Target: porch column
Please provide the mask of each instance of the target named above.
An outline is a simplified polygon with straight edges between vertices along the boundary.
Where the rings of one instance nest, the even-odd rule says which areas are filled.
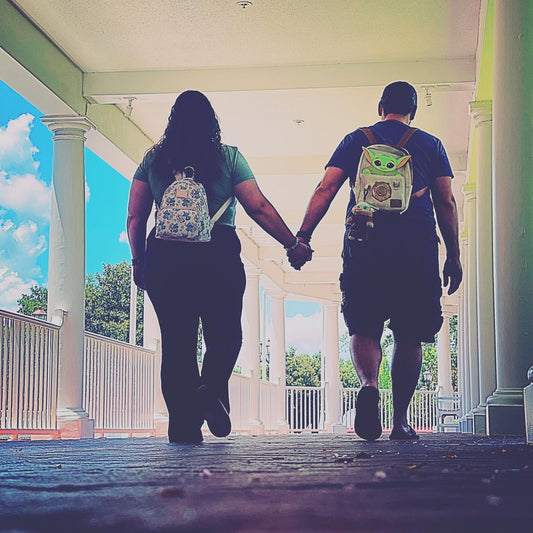
[[[48,321],[57,322],[62,315],[63,323],[60,333],[60,346],[57,420],[63,438],[93,438],[94,424],[83,407],[82,391],[83,387],[84,335],[85,312],[84,307],[85,285],[85,177],[84,152],[85,133],[94,125],[85,117],[70,115],[43,116],[42,121],[53,133],[54,145],[50,226],[48,296]]]
[[[279,391],[278,400],[277,423],[280,433],[288,433],[289,427],[286,419],[285,408],[286,363],[285,348],[285,292],[281,290],[268,290],[268,296],[270,297],[271,305],[270,360],[270,372],[269,377],[271,382],[278,384]]]
[[[478,341],[477,326],[478,322],[477,317],[477,283],[476,260],[476,202],[475,185],[466,185],[464,189],[467,213],[466,213],[468,245],[467,249],[466,266],[466,305],[468,316],[468,355],[469,373],[470,405],[469,411],[466,413],[467,421],[467,428],[468,432],[473,432],[473,409],[479,405],[479,364]]]
[[[489,435],[525,435],[523,391],[528,382],[526,377],[531,361],[531,345],[533,337],[533,306],[530,301],[533,290],[533,211],[530,204],[533,193],[533,182],[530,175],[533,165],[532,143],[533,139],[533,62],[530,57],[533,46],[533,5],[530,0],[495,1],[494,14],[494,83],[493,100],[494,112],[493,143],[493,198],[495,338],[496,356],[497,390],[487,401],[487,426]]]
[[[466,275],[460,290],[461,291],[460,298],[459,331],[460,345],[458,351],[458,372],[459,390],[461,398],[461,413],[460,426],[462,432],[467,432],[467,425],[466,414],[471,410],[470,381],[469,350],[468,334],[469,328],[469,320],[467,302],[468,298],[467,281]],[[461,256],[467,259],[468,249],[468,241],[463,236],[462,241],[462,247]]]
[[[338,319],[339,305],[336,301],[323,305],[324,329],[324,346],[325,390],[326,414],[326,431],[333,432],[345,432],[346,428],[340,425],[340,402],[341,384],[339,370],[339,348]]]
[[[260,418],[260,358],[259,354],[260,332],[259,284],[259,278],[261,273],[260,269],[252,265],[246,264],[246,289],[244,295],[243,328],[243,344],[241,352],[243,355],[243,373],[249,375],[250,379],[250,418],[249,422],[251,434],[264,434],[264,426]]]
[[[450,325],[449,320],[452,313],[443,312],[444,321],[437,337],[437,349],[438,371],[438,379],[439,395],[445,397],[451,397],[453,393],[451,367],[450,333]]]
[[[486,399],[496,389],[496,374],[494,324],[494,300],[492,234],[492,101],[472,102],[470,109],[477,132],[476,226],[477,258],[476,262],[477,270],[477,322],[479,365],[479,384],[480,400],[478,406],[473,410],[474,418],[474,434],[486,434]]]

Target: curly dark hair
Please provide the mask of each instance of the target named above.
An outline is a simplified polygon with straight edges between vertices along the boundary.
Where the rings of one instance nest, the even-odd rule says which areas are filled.
[[[192,166],[195,170],[195,179],[204,184],[218,177],[219,173],[218,161],[222,150],[221,133],[218,118],[211,104],[205,95],[198,91],[188,90],[178,96],[172,108],[165,131],[160,141],[152,147],[153,163],[158,175],[167,179],[188,166]]]

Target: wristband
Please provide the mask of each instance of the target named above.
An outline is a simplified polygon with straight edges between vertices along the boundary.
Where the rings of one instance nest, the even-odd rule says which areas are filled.
[[[290,252],[294,250],[299,246],[300,242],[298,238],[296,236],[294,242],[290,245],[283,248],[288,252]]]
[[[309,243],[311,239],[312,233],[311,231],[306,231],[300,230],[296,233],[296,237],[298,237],[302,239],[306,242]]]

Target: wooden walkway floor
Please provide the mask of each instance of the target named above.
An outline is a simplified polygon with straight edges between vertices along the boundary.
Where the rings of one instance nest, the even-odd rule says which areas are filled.
[[[0,532],[63,532],[76,533],[201,531],[206,532],[257,532],[266,531],[309,532],[351,531],[362,532],[505,532],[531,531],[533,520],[533,447],[518,439],[501,439],[452,434],[423,436],[419,442],[397,443],[384,438],[374,443],[363,442],[354,436],[310,435],[210,438],[198,446],[169,445],[164,439],[113,439],[88,441],[0,442]]]

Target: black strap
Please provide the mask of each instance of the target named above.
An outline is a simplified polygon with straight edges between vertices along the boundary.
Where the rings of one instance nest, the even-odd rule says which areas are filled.
[[[400,139],[400,140],[396,145],[397,148],[404,148],[405,145],[417,130],[417,128],[409,127],[404,133]],[[370,145],[377,144],[377,140],[375,135],[372,130],[368,127],[359,128],[364,134],[367,138],[370,144]]]

